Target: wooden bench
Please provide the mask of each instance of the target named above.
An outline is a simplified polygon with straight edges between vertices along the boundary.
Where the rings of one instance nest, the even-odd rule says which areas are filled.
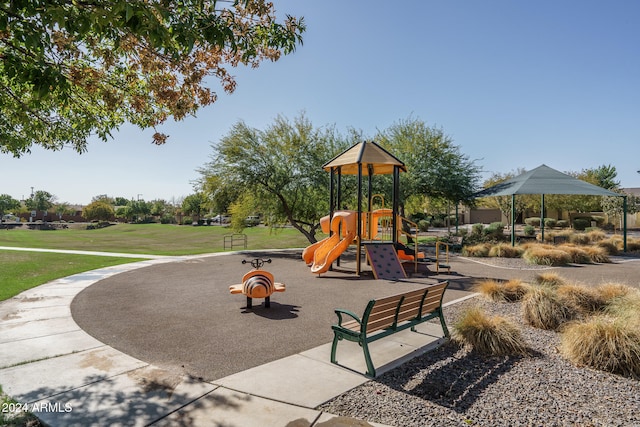
[[[341,309],[336,309],[335,312],[338,318],[338,324],[332,326],[334,337],[331,352],[331,362],[337,364],[336,353],[338,342],[344,339],[358,343],[363,349],[368,375],[375,378],[375,369],[372,362],[368,346],[370,343],[408,328],[416,332],[415,326],[434,318],[439,317],[445,338],[450,336],[442,312],[442,299],[449,282],[445,281],[424,288],[379,299],[370,300],[361,318],[349,310]],[[345,318],[343,315],[350,316]]]

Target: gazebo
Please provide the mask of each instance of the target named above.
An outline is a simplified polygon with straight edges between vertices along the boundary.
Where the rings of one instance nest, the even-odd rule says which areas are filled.
[[[398,229],[397,218],[399,207],[399,173],[407,170],[405,164],[376,143],[372,141],[365,141],[354,145],[323,165],[323,169],[330,172],[330,217],[332,218],[336,209],[341,203],[341,175],[357,175],[357,235],[356,274],[360,275],[361,269],[362,228],[363,176],[368,177],[368,210],[371,210],[372,202],[372,175],[393,175],[392,206],[392,228],[393,244],[397,243],[397,233]]]
[[[473,194],[473,198],[497,196],[511,196],[512,204],[511,220],[512,226],[515,222],[515,196],[525,194],[541,194],[541,234],[544,241],[544,194],[583,195],[610,196],[623,197],[623,239],[624,249],[626,253],[627,247],[626,196],[614,192],[575,178],[542,164],[538,167],[515,177]],[[511,226],[511,243],[515,246],[515,227]]]

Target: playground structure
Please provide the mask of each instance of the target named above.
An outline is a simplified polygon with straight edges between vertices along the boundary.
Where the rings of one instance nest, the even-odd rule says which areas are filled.
[[[254,269],[246,273],[242,278],[242,284],[230,285],[229,289],[231,294],[243,294],[246,296],[247,306],[248,310],[252,308],[252,298],[265,298],[264,308],[270,308],[270,296],[275,292],[285,292],[286,285],[274,282],[274,276],[270,272],[259,269],[266,263],[271,263],[271,259],[266,259],[256,258],[250,262]],[[246,264],[248,260],[243,260],[241,264]]]
[[[302,255],[304,261],[311,266],[311,272],[315,274],[321,274],[327,271],[331,266],[350,245],[357,243],[357,212],[350,210],[335,211],[332,219],[329,215],[322,217],[320,221],[322,232],[330,236],[305,248]],[[369,246],[387,243],[393,243],[392,232],[392,210],[383,208],[363,213],[360,233],[362,241]],[[400,243],[400,235],[397,239],[394,248],[398,259],[405,261],[413,261],[415,265],[414,270],[417,271],[417,260],[425,257],[423,253],[418,253],[417,246],[417,236],[408,231],[398,230],[398,234],[410,236],[414,239],[414,250]],[[404,221],[408,223],[410,229],[417,229],[417,225],[399,216],[396,221]],[[370,264],[373,251],[367,250]]]
[[[326,272],[345,250],[353,243],[356,247],[356,274],[361,275],[362,250],[363,246],[385,242],[392,242],[395,256],[414,261],[416,272],[418,258],[423,255],[417,252],[417,236],[412,235],[402,227],[403,223],[407,224],[407,228],[417,230],[417,225],[399,216],[399,173],[406,170],[405,164],[375,143],[364,141],[351,147],[324,165],[323,169],[330,172],[330,214],[321,220],[321,225],[325,233],[329,232],[329,237],[306,248],[303,252],[303,258],[307,264],[311,264],[311,272],[318,274]],[[380,209],[372,209],[375,196],[372,192],[372,180],[374,175],[388,175],[393,174],[392,207],[388,210],[384,206]],[[357,175],[357,209],[352,211],[336,210],[336,206],[341,206],[341,175]],[[400,244],[399,237],[403,234],[410,235],[414,240],[414,250]],[[368,178],[368,198],[367,211],[363,210],[363,176]]]

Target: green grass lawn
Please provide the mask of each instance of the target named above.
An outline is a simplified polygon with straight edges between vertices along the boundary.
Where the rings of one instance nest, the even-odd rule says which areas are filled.
[[[0,275],[1,279],[0,292],[0,301],[13,297],[23,291],[40,285],[55,279],[68,276],[82,272],[110,266],[138,261],[142,259],[80,255],[34,252],[4,251],[0,250]]]
[[[20,229],[10,230],[0,230],[0,246],[49,249],[82,250],[121,253],[163,255],[184,255],[208,253],[225,251],[224,238],[233,233],[228,227],[212,226],[197,227],[154,224],[120,224],[96,230],[71,229],[45,231]],[[18,251],[0,250],[0,302],[23,291],[55,279],[78,273],[108,266],[132,262],[139,260],[130,258]],[[290,248],[307,246],[308,242],[300,232],[290,228],[283,228],[274,230],[264,227],[251,227],[243,231],[247,238],[247,249]],[[233,250],[242,250],[244,246],[236,246]]]
[[[118,224],[106,228],[91,230],[70,228],[66,229],[45,231],[21,229],[9,230],[0,230],[0,246],[58,249],[66,249],[163,255],[183,255],[207,253],[224,251],[224,237],[234,233],[230,228],[218,226],[183,226],[156,224]],[[285,248],[292,247],[304,247],[309,244],[305,237],[295,229],[289,228],[270,229],[266,227],[253,227],[244,229],[248,242],[247,249]]]

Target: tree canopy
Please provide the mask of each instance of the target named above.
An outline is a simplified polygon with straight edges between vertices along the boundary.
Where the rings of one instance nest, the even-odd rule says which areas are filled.
[[[422,119],[410,118],[393,123],[389,128],[379,131],[375,139],[406,164],[408,172],[403,177],[401,192],[406,200],[410,196],[430,197],[442,199],[453,203],[470,201],[471,197],[479,180],[480,167],[461,152],[458,146],[454,144],[452,138],[446,135],[442,129],[428,126]]]
[[[236,123],[225,137],[218,143],[213,145],[212,161],[200,169],[204,188],[207,188],[217,206],[224,201],[229,202],[228,208],[238,201],[251,202],[256,212],[263,213],[269,223],[289,223],[313,242],[322,216],[327,214],[329,209],[329,174],[322,169],[322,165],[332,157],[348,147],[349,143],[332,128],[315,128],[305,116],[301,115],[292,122],[283,117],[278,117],[275,122],[264,130],[252,128],[242,121]]]
[[[105,140],[126,121],[142,128],[155,128],[170,118],[179,120],[216,101],[216,92],[205,86],[207,77],[215,77],[226,92],[233,92],[237,84],[227,69],[242,64],[255,67],[265,59],[274,60],[295,50],[305,29],[303,19],[287,16],[278,23],[273,4],[265,0],[174,0],[80,0],[76,1],[46,0],[13,0],[0,2],[0,151],[18,156],[28,152],[34,144],[57,151],[67,145],[79,152],[85,151],[88,138],[93,135]],[[162,145],[168,136],[156,131],[152,142]]]

